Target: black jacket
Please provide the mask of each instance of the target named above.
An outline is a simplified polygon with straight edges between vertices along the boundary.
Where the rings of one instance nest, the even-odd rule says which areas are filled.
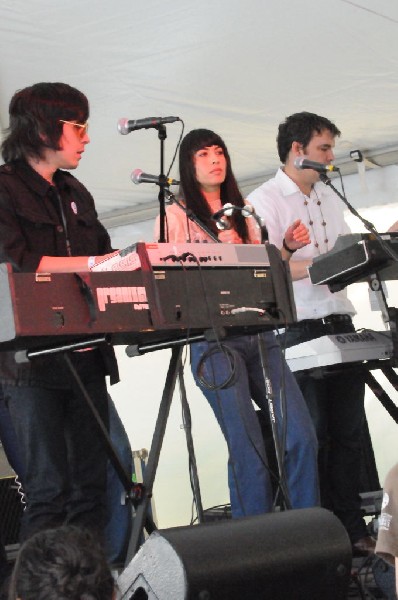
[[[0,262],[10,262],[16,270],[27,272],[35,272],[43,256],[68,256],[68,246],[72,256],[102,255],[112,250],[109,236],[106,230],[99,221],[92,196],[80,182],[68,172],[57,171],[54,176],[55,187],[50,184],[22,160],[0,166]],[[48,358],[37,360],[31,363],[16,364],[13,352],[0,352],[0,381],[13,384],[34,385],[55,388],[69,387],[63,367],[58,359]],[[105,349],[102,354],[107,366],[104,372],[111,374],[113,381],[117,381],[117,367],[112,349]],[[81,352],[78,361],[84,367]],[[99,368],[104,369],[103,362],[99,360]]]

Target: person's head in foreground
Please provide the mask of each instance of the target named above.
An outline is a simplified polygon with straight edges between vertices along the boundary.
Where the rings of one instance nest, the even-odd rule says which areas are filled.
[[[113,600],[115,587],[113,578],[102,549],[96,540],[88,531],[79,529],[73,526],[63,526],[56,529],[51,529],[40,531],[24,542],[18,553],[10,583],[9,600]]]

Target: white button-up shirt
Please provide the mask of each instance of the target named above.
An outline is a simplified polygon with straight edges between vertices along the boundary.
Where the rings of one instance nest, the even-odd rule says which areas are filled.
[[[339,235],[346,234],[350,231],[344,219],[342,202],[335,193],[322,182],[316,183],[311,192],[310,197],[305,196],[296,184],[285,174],[283,170],[279,169],[275,177],[267,181],[257,189],[250,193],[247,199],[254,207],[258,215],[263,218],[268,230],[270,242],[281,248],[285,232],[296,219],[300,219],[309,229],[311,240],[310,244],[296,251],[290,261],[301,260],[309,260],[332,249]],[[331,293],[326,285],[313,285],[308,277],[293,282],[294,296],[297,310],[298,320],[322,318],[331,314],[344,314],[355,315],[355,309],[347,297],[346,290],[335,293]]]

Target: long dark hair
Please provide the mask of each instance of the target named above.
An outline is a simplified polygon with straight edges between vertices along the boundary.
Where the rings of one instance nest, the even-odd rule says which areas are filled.
[[[83,93],[67,84],[63,83],[38,83],[16,92],[11,100],[9,108],[10,121],[6,137],[2,143],[1,148],[2,155],[5,162],[30,158],[43,158],[43,152],[45,148],[60,150],[59,143],[64,125],[59,120],[74,121],[84,123],[89,117],[89,107],[87,98]]]
[[[220,191],[222,205],[229,203],[240,207],[244,206],[244,201],[232,170],[230,157],[226,146],[222,138],[211,130],[203,129],[196,129],[189,132],[182,141],[179,153],[180,193],[187,207],[192,210],[199,219],[210,229],[217,234],[218,232],[210,210],[204,196],[197,178],[194,163],[194,156],[196,152],[205,147],[218,146],[223,149],[226,160],[226,176]],[[246,220],[239,211],[235,211],[231,218],[232,224],[244,243],[248,241],[248,232]]]

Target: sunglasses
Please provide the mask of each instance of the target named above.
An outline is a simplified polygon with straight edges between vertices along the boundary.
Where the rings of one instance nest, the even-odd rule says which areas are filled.
[[[73,126],[75,129],[77,135],[78,135],[79,139],[83,139],[87,133],[88,129],[88,120],[86,123],[82,124],[74,122],[64,120],[60,119],[59,121]]]

